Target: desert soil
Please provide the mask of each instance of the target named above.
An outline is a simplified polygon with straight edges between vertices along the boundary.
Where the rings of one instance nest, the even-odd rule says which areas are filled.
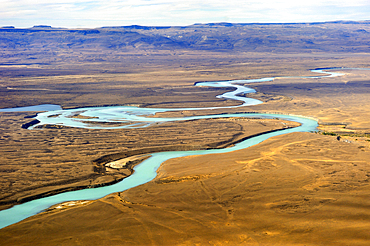
[[[30,242],[42,245],[89,245],[93,244],[118,245],[134,244],[139,245],[367,245],[370,239],[368,232],[370,213],[368,209],[370,194],[369,179],[370,175],[369,166],[370,151],[359,148],[353,144],[337,141],[334,137],[307,133],[294,133],[272,138],[260,144],[247,149],[225,154],[186,157],[166,161],[160,168],[156,179],[148,183],[121,193],[116,193],[99,200],[73,206],[60,206],[3,229],[1,233],[1,239],[4,245],[25,245]]]

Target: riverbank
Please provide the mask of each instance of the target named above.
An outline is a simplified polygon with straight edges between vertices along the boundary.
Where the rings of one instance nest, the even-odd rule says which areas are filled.
[[[23,122],[28,122],[30,118],[23,118],[30,113],[2,113],[0,129],[3,143],[0,147],[0,151],[5,164],[0,169],[4,174],[2,178],[0,208],[4,209],[14,205],[42,197],[58,194],[62,192],[94,187],[99,187],[116,183],[132,174],[134,166],[142,160],[135,161],[121,168],[110,168],[106,166],[107,163],[132,156],[156,152],[178,150],[192,150],[228,147],[246,138],[266,132],[297,126],[294,122],[263,119],[244,119],[240,118],[195,120],[175,123],[168,123],[140,129],[114,130],[91,130],[71,128],[34,130],[28,130],[20,128]]]
[[[68,192],[48,197],[41,198],[30,202],[28,202],[0,212],[0,217],[2,217],[1,226],[2,228],[27,218],[41,212],[51,206],[60,203],[67,201],[80,200],[89,200],[98,199],[114,192],[120,192],[147,183],[156,177],[156,171],[164,161],[178,157],[204,155],[224,153],[244,149],[257,144],[272,137],[293,132],[311,132],[315,130],[318,123],[312,120],[303,118],[283,115],[251,114],[231,114],[229,115],[214,115],[212,118],[248,117],[262,117],[262,121],[267,117],[275,119],[282,119],[290,121],[299,122],[301,125],[294,128],[280,130],[259,135],[241,142],[230,148],[190,151],[176,151],[155,153],[141,164],[135,167],[133,175],[116,184],[103,187]],[[196,119],[209,119],[209,116],[200,116]]]

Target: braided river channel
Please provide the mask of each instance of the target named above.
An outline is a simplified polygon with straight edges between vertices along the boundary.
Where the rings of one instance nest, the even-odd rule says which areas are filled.
[[[195,86],[206,86],[235,88],[235,90],[218,96],[220,98],[230,99],[242,101],[244,103],[238,106],[222,107],[200,108],[144,108],[129,106],[97,107],[62,110],[58,105],[42,105],[36,106],[8,109],[0,109],[0,112],[33,111],[41,111],[51,109],[53,110],[40,113],[35,117],[38,123],[29,128],[31,129],[36,126],[47,124],[86,128],[102,129],[147,127],[152,124],[173,121],[215,118],[246,117],[256,118],[275,118],[298,122],[302,125],[298,127],[285,129],[259,135],[239,143],[230,148],[193,151],[174,151],[153,153],[151,157],[134,167],[134,173],[130,176],[115,184],[107,186],[67,192],[34,200],[0,211],[0,229],[20,221],[43,211],[53,205],[68,201],[85,200],[93,200],[98,199],[115,192],[120,192],[135,187],[153,180],[156,176],[156,171],[163,162],[169,159],[193,155],[203,155],[229,152],[246,148],[257,144],[269,138],[280,135],[295,132],[308,132],[315,131],[318,123],[312,119],[297,116],[273,114],[246,113],[211,115],[185,117],[181,118],[166,118],[148,117],[160,112],[191,110],[207,110],[211,109],[243,107],[262,103],[261,101],[245,97],[244,94],[256,92],[254,90],[243,85],[258,82],[272,81],[276,78],[263,78],[252,80],[242,80],[196,83]],[[292,77],[295,78],[312,78],[341,76],[341,73],[332,72],[331,70],[338,70],[344,68],[327,68],[311,70],[312,72],[321,73],[322,75],[315,77]],[[278,77],[281,78],[293,78],[291,77]],[[115,123],[113,124],[103,124],[105,123]]]

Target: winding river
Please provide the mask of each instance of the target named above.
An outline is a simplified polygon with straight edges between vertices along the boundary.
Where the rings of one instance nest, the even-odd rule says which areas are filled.
[[[232,147],[224,149],[203,150],[195,151],[176,151],[155,153],[150,157],[134,168],[135,172],[130,176],[115,184],[108,186],[67,192],[35,200],[21,204],[5,210],[0,211],[0,228],[13,224],[38,213],[39,213],[53,205],[67,201],[86,200],[93,200],[98,199],[115,192],[120,192],[148,182],[155,178],[156,171],[163,162],[169,159],[192,155],[203,155],[229,152],[246,148],[259,143],[271,137],[293,132],[307,132],[314,131],[317,126],[317,122],[311,119],[295,116],[272,114],[257,114],[253,113],[241,114],[228,114],[197,116],[178,118],[165,118],[145,117],[161,112],[189,110],[204,110],[220,108],[220,107],[202,108],[181,108],[173,109],[169,108],[165,109],[161,108],[144,108],[124,106],[117,106],[113,107],[104,107],[84,108],[64,110],[58,109],[40,113],[35,118],[40,122],[32,127],[48,124],[87,128],[101,129],[145,127],[155,123],[184,120],[214,118],[245,117],[251,117],[278,118],[297,122],[301,123],[301,126],[264,134],[251,138],[239,143]],[[269,81],[273,81],[276,78],[264,78],[253,80],[240,80],[196,83],[196,86],[232,87],[236,90],[217,96],[221,98],[243,101],[242,105],[226,107],[221,108],[228,108],[241,107],[263,103],[258,100],[245,97],[244,94],[256,92],[252,89],[244,86],[244,84]],[[322,76],[312,77],[292,77],[295,78],[318,78],[324,76],[331,77],[343,75],[340,73],[331,72],[330,69],[324,69],[330,72],[323,71],[323,69],[317,69],[311,71],[323,74]],[[28,111],[23,108],[19,110],[15,108],[0,110],[1,112]],[[101,123],[120,123],[116,125],[105,125]],[[37,109],[38,106],[32,106],[33,108],[29,111]],[[51,107],[58,107],[58,104]]]

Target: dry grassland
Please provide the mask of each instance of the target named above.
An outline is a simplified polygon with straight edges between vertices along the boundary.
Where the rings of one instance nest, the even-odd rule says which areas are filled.
[[[26,245],[31,243],[44,245],[109,245],[302,245],[368,245],[370,241],[368,233],[370,214],[368,210],[369,190],[368,180],[370,176],[368,138],[370,113],[369,108],[369,71],[352,70],[345,77],[312,79],[278,79],[273,82],[254,84],[258,92],[255,96],[266,103],[246,108],[178,113],[184,115],[255,111],[288,113],[316,117],[322,130],[339,134],[343,138],[310,133],[296,133],[273,138],[251,148],[227,154],[169,160],[161,166],[156,179],[144,185],[91,202],[63,205],[0,230],[0,240],[5,245]],[[315,53],[297,54],[245,53],[179,52],[163,52],[146,57],[128,53],[115,62],[61,64],[57,73],[52,65],[41,65],[37,68],[2,68],[0,97],[2,107],[55,103],[67,108],[91,106],[135,104],[152,107],[185,107],[237,105],[238,103],[215,99],[215,96],[227,90],[211,88],[193,88],[196,81],[205,81],[260,78],[264,77],[313,75],[307,70],[319,67],[368,67],[368,54],[331,54]],[[277,125],[260,128],[260,123],[251,121],[242,126],[238,121],[209,120],[169,123],[145,129],[117,130],[48,129],[33,131],[20,129],[20,124],[28,122],[23,113],[0,113],[1,126],[2,186],[3,202],[28,197],[55,190],[49,181],[59,176],[62,188],[72,187],[65,180],[74,179],[84,185],[98,184],[117,180],[129,174],[129,170],[109,173],[105,171],[103,180],[92,177],[95,159],[108,154],[155,146],[163,147],[171,145],[208,147],[221,142],[231,143],[240,137],[272,129]],[[349,131],[362,137],[353,136],[347,143],[343,132]],[[166,113],[165,116],[177,116],[177,113]],[[29,186],[34,190],[24,190]]]
[[[111,184],[119,181],[131,174],[133,166],[143,158],[135,158],[127,165],[116,168],[105,167],[108,163],[127,157],[133,157],[160,151],[217,148],[224,148],[249,136],[273,130],[296,126],[295,122],[284,122],[275,120],[231,119],[212,119],[167,123],[159,124],[151,127],[134,129],[98,130],[71,128],[33,130],[21,129],[21,124],[30,121],[24,117],[28,113],[3,113],[2,118],[3,126],[0,130],[0,144],[2,181],[0,187],[1,195],[0,200],[1,208],[5,208],[13,205],[41,197],[59,193],[65,191],[94,187]]]

